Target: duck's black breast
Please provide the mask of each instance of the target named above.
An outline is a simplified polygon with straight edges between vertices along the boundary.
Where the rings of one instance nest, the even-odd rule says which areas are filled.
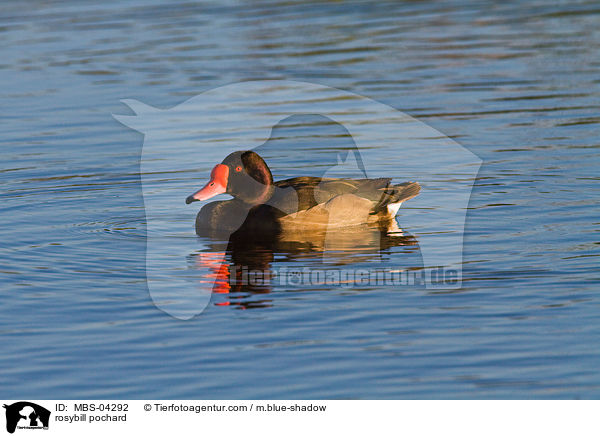
[[[201,236],[213,235],[217,232],[226,234],[230,234],[240,228],[246,218],[250,207],[241,201],[231,200],[225,201],[217,201],[208,203],[201,208],[196,217],[196,221],[195,225],[197,234]]]
[[[228,238],[231,234],[237,239],[251,239],[255,238],[266,239],[276,238],[280,232],[279,219],[286,214],[278,209],[266,204],[252,206],[236,199],[232,200],[211,202],[202,207],[196,218],[196,233],[201,236],[222,236]]]
[[[267,204],[263,204],[254,207],[249,210],[246,218],[239,229],[232,234],[232,239],[250,241],[257,240],[267,244],[275,242],[281,234],[281,225],[279,220],[286,214],[280,210]]]

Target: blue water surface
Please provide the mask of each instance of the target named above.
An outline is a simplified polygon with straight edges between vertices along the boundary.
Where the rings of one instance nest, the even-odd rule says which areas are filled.
[[[600,10],[596,2],[375,2],[188,2],[130,1],[108,3],[64,1],[3,2],[0,6],[1,70],[0,191],[0,396],[7,398],[176,398],[215,399],[286,398],[375,399],[600,398],[600,251],[599,183],[600,153]],[[190,320],[175,319],[153,305],[145,278],[146,216],[139,177],[143,135],[120,124],[111,115],[130,111],[119,100],[136,99],[159,108],[170,108],[206,90],[238,81],[278,79],[312,82],[363,95],[411,115],[460,143],[483,160],[470,200],[465,230],[462,288],[439,292],[417,285],[397,287],[271,287],[268,293],[215,294],[206,310]],[[342,136],[332,135],[339,127],[291,125],[280,142],[313,140],[316,148],[298,158],[288,177],[314,167]],[[383,256],[404,267],[419,268],[420,251],[409,245],[390,248]],[[274,253],[278,266],[309,267],[315,258]],[[205,181],[190,184],[190,194]],[[365,266],[368,258],[351,260]]]

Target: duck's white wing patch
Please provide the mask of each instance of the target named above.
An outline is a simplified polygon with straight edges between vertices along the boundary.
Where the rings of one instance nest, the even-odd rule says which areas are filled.
[[[396,216],[400,207],[403,202],[401,201],[402,202],[392,203],[388,204],[387,207],[388,212],[392,218]]]

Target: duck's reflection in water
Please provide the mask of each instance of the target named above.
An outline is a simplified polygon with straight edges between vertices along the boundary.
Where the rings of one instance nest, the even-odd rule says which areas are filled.
[[[230,236],[228,242],[224,242],[223,235],[212,234],[202,237],[207,247],[205,251],[193,254],[195,268],[202,274],[198,283],[203,287],[212,287],[214,304],[221,306],[235,306],[242,309],[272,306],[273,302],[271,298],[261,298],[259,294],[269,294],[275,286],[298,289],[311,288],[353,287],[354,278],[352,264],[360,264],[363,272],[366,264],[380,268],[385,265],[385,255],[390,253],[393,247],[403,247],[407,251],[418,251],[417,239],[399,230],[390,233],[375,226],[364,226],[324,231],[302,231],[266,240],[244,232],[236,232]]]

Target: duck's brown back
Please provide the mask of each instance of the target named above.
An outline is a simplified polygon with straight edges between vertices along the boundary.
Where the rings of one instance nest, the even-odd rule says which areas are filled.
[[[363,179],[330,179],[314,177],[298,177],[275,182],[275,192],[269,204],[289,214],[307,210],[320,204],[324,204],[330,200],[338,196],[350,194],[370,202],[372,208],[370,214],[387,213],[387,205],[409,200],[418,194],[420,190],[419,184],[415,182],[408,182],[397,185],[391,185],[391,178]],[[351,197],[344,197],[345,200],[337,202],[337,207],[353,207],[354,201]]]

